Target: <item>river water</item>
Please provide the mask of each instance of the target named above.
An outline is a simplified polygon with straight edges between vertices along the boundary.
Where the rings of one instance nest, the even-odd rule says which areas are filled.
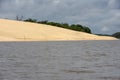
[[[114,41],[59,41],[39,42],[0,42],[0,80],[120,80],[120,40],[116,40]]]

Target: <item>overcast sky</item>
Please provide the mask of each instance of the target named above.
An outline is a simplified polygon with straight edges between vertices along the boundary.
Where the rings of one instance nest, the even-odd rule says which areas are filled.
[[[0,18],[4,18],[15,19],[17,15],[20,16],[24,16],[24,18],[32,18],[40,20],[46,20],[60,22],[65,22],[71,24],[81,24],[87,26],[92,29],[92,32],[95,33],[103,33],[112,34],[119,31],[120,33],[120,0],[0,0]]]

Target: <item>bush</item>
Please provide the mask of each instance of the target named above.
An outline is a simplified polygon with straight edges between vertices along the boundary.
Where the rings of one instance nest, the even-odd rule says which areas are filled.
[[[112,35],[112,36],[120,39],[120,32],[117,32]]]
[[[30,22],[38,23],[45,24],[55,26],[64,28],[73,30],[78,31],[86,32],[87,33],[91,33],[91,32],[90,28],[89,28],[85,26],[83,26],[79,24],[74,24],[70,25],[67,23],[62,23],[52,22],[48,22],[48,20],[42,21],[37,21],[36,19],[32,19],[30,18],[23,21]]]
[[[37,20],[36,19],[32,19],[30,18],[23,21],[30,22],[37,23]]]

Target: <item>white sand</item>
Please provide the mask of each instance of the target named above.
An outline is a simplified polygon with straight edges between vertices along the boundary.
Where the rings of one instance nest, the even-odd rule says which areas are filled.
[[[95,35],[82,32],[75,31],[67,29],[51,26],[47,25],[32,23],[19,21],[9,20],[4,19],[0,19],[0,41],[49,41],[64,40],[117,40],[116,38],[104,36],[99,36]]]

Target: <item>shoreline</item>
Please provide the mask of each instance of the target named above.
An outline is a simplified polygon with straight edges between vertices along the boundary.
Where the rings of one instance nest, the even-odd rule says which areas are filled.
[[[78,40],[76,41],[81,40],[79,41],[84,40],[118,40],[117,38],[105,36],[100,36],[92,34],[87,34],[89,33],[75,31],[67,29],[57,27],[48,25],[40,24],[32,23],[28,22],[18,21],[12,20],[0,19],[0,41],[69,41]]]
[[[32,42],[78,42],[91,41],[91,42],[94,41],[120,41],[119,39],[115,40],[53,40],[49,41],[51,40],[47,41],[0,41],[0,43],[4,42],[2,43],[7,42],[19,42],[17,43],[22,42],[29,42],[27,43]]]

